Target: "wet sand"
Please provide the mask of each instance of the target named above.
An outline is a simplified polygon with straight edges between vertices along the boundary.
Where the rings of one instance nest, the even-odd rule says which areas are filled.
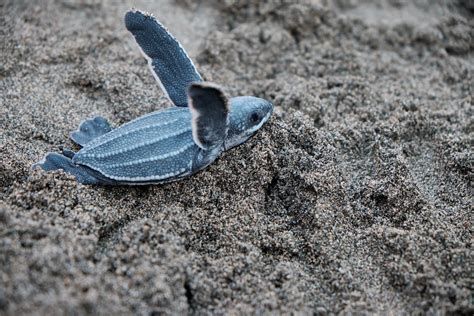
[[[178,183],[145,187],[85,187],[63,172],[47,173],[29,168],[48,151],[59,151],[61,146],[78,149],[67,136],[83,120],[100,114],[117,126],[143,114],[170,106],[155,82],[133,40],[123,25],[123,16],[132,1],[48,0],[40,1],[7,1],[0,4],[0,95],[0,315],[57,314],[285,314],[293,310],[303,314],[352,313],[403,314],[472,314],[472,265],[473,167],[474,9],[469,1],[374,1],[352,0],[291,2],[287,1],[168,2],[134,1],[132,6],[154,13],[186,47],[204,78],[224,86],[228,95],[254,95],[271,100],[277,108],[269,123],[247,143],[225,153],[206,170]]]

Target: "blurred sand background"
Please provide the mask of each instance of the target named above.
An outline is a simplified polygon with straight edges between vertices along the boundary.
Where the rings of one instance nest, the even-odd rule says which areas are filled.
[[[0,315],[60,314],[279,314],[296,311],[306,315],[346,312],[408,314],[431,313],[472,315],[473,274],[472,228],[473,210],[473,143],[474,6],[471,1],[386,0],[288,1],[195,1],[4,0],[0,2]],[[67,136],[82,120],[102,114],[116,126],[146,113],[170,106],[152,77],[132,38],[123,25],[123,15],[130,6],[151,12],[170,29],[192,56],[204,78],[223,85],[230,96],[252,94],[275,102],[276,110],[270,122],[249,142],[224,154],[212,166],[187,180],[166,185],[134,188],[82,186],[62,172],[30,171],[30,166],[49,151],[58,151],[61,145],[77,149]]]

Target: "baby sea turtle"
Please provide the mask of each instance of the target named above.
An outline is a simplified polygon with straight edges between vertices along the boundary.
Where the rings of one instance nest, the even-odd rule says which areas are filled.
[[[151,15],[135,10],[131,10],[125,14],[125,27],[131,32],[142,51],[154,76],[164,93],[176,107],[169,108],[142,116],[115,129],[111,129],[110,125],[102,116],[84,121],[77,130],[71,133],[70,138],[83,148],[77,152],[65,150],[61,153],[49,153],[36,165],[47,171],[62,169],[76,177],[77,181],[84,184],[119,185],[135,185],[161,183],[179,180],[193,174],[211,164],[221,153],[246,141],[270,118],[274,106],[269,102],[256,97],[246,96],[235,97],[228,100],[219,87],[210,83],[203,82],[193,63],[178,41],[170,34],[164,26]]]

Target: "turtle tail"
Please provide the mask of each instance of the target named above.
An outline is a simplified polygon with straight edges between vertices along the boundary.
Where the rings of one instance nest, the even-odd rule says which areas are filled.
[[[47,153],[43,159],[32,166],[32,169],[39,167],[46,171],[52,171],[61,169],[70,174],[76,177],[77,181],[83,184],[99,184],[101,181],[92,175],[88,172],[88,168],[74,164],[71,158],[75,154],[69,150],[64,150],[63,154],[52,152]]]

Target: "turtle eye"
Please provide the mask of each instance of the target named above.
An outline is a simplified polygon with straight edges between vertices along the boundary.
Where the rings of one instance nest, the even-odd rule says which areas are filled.
[[[259,117],[258,113],[253,113],[250,118],[250,120],[252,123],[256,123],[260,121],[260,117]]]

